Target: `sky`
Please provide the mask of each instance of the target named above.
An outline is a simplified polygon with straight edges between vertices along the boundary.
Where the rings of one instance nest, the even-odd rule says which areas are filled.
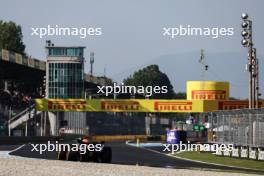
[[[264,5],[264,0],[220,0],[154,0],[76,0],[72,1],[68,0],[47,0],[43,1],[29,0],[26,1],[16,0],[1,1],[0,12],[0,19],[6,21],[11,20],[22,26],[22,31],[24,36],[23,40],[26,45],[26,52],[33,57],[38,59],[45,60],[46,56],[45,49],[45,40],[50,39],[55,45],[86,46],[85,55],[87,61],[85,65],[87,73],[89,70],[89,52],[95,52],[95,58],[94,71],[96,75],[103,75],[105,70],[106,76],[118,81],[118,75],[131,69],[131,74],[141,66],[165,55],[176,55],[180,53],[189,53],[198,51],[203,47],[206,53],[241,53],[245,55],[245,58],[240,58],[246,60],[247,50],[241,46],[241,19],[240,17],[242,12],[247,12],[253,21],[253,35],[254,45],[257,49],[257,54],[259,57],[264,56],[264,34],[263,36],[264,23],[263,19],[264,15],[263,9]],[[172,39],[162,36],[164,27],[177,27],[180,25],[190,25],[196,27],[219,27],[234,28],[234,35],[215,39],[210,37],[198,36],[183,36]],[[58,25],[62,27],[98,27],[102,28],[102,36],[89,36],[84,39],[74,36],[49,36],[42,38],[30,35],[32,32],[31,27],[47,27],[47,25]],[[245,92],[238,92],[238,96],[243,97]],[[161,71],[166,73],[166,69]]]

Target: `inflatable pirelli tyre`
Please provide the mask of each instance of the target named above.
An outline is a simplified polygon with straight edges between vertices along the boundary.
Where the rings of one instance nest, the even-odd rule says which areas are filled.
[[[57,157],[58,160],[66,160],[67,151],[59,151]]]
[[[100,159],[102,163],[111,163],[112,159],[112,151],[110,147],[103,147],[103,148],[100,154]]]
[[[80,155],[78,151],[69,151],[68,153],[67,151],[66,160],[69,161],[79,161],[80,159]]]

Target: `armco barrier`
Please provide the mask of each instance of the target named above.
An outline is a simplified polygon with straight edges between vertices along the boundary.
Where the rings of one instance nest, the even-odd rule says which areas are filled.
[[[95,141],[104,141],[108,142],[113,141],[122,141],[135,140],[139,139],[141,141],[146,141],[151,139],[151,137],[146,135],[122,135],[108,136],[104,135],[106,136],[92,136],[92,140]],[[163,135],[158,138],[161,140],[165,140],[165,135],[164,137]],[[155,138],[157,138],[156,136]]]
[[[13,136],[11,137],[0,137],[0,145],[14,145],[30,143],[40,143],[50,141],[54,141],[58,139],[60,137],[57,137],[53,136],[55,137],[39,136],[27,136],[29,137],[21,136]]]
[[[13,145],[29,143],[41,143],[49,141],[54,141],[59,140],[63,138],[65,142],[66,141],[74,140],[79,137],[81,136],[79,135],[65,135],[67,136],[62,136],[58,137],[54,136],[53,137],[41,136],[30,136],[26,137],[22,136],[2,137],[0,137],[0,145]],[[165,137],[164,135],[158,136],[137,135],[122,135],[108,136],[104,135],[106,136],[92,136],[92,140],[95,141],[104,141],[108,142],[113,141],[122,141],[135,140],[139,139],[141,141],[153,141],[158,140],[165,141]]]
[[[95,141],[119,141],[134,140],[138,139],[142,140],[146,140],[147,138],[147,136],[145,135],[117,135],[113,136],[92,136],[92,140]]]

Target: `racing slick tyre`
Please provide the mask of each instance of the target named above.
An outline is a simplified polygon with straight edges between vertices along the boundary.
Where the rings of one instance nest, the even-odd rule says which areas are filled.
[[[92,152],[88,152],[84,154],[80,154],[80,162],[99,162],[100,154],[97,154],[99,153],[94,151]]]
[[[80,159],[80,155],[78,151],[69,151],[68,153],[67,151],[66,160],[69,161],[79,161]]]
[[[67,151],[59,151],[57,157],[58,160],[66,160]]]
[[[80,154],[80,162],[88,162],[89,161],[89,157],[88,154]]]
[[[112,151],[110,147],[103,147],[103,148],[100,154],[100,159],[102,163],[111,163],[112,157]]]

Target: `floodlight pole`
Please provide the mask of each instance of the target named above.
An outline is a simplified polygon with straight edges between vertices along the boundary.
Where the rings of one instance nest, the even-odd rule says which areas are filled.
[[[243,38],[242,42],[241,42],[243,46],[248,48],[248,64],[247,69],[249,73],[249,109],[256,108],[258,108],[259,92],[259,81],[258,66],[258,62],[256,56],[256,48],[253,48],[252,31],[252,21],[248,19],[248,15],[244,13],[243,15],[242,13],[242,18],[243,22],[242,23],[242,27],[243,29],[241,34]]]
[[[249,46],[248,57],[248,67],[249,71],[248,69],[249,73],[249,109],[252,109],[254,106],[254,98],[253,93],[254,95],[253,91],[254,93],[253,85],[254,87],[253,83],[252,70],[252,46]]]
[[[94,52],[91,52],[90,55],[90,75],[93,76],[93,71],[94,57]]]

